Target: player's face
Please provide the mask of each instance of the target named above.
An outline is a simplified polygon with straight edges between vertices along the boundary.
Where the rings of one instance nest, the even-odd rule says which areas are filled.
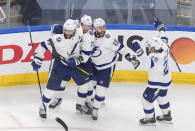
[[[83,29],[83,33],[87,33],[89,30],[91,26],[89,25],[88,25],[81,23],[82,29]]]
[[[96,28],[96,32],[98,36],[99,37],[103,37],[105,35],[106,27],[104,26],[100,26]]]
[[[67,39],[68,39],[72,38],[74,34],[74,30],[64,30],[64,34],[66,38]]]

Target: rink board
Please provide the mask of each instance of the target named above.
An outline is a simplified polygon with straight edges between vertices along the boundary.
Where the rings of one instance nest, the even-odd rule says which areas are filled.
[[[0,50],[0,87],[31,84],[36,84],[37,82],[36,76],[30,64],[33,60],[31,47],[29,33],[27,27],[23,27],[19,28],[0,30],[0,43],[1,41]],[[179,59],[179,65],[182,72],[179,72],[177,67],[173,59],[170,59],[170,69],[173,73],[173,82],[180,84],[195,84],[195,52],[195,27],[177,26],[167,26],[167,31],[166,33],[169,38],[170,47],[173,43],[175,45],[182,44],[182,42],[187,45],[183,47],[178,47],[175,53],[179,55],[181,59]],[[133,41],[133,40],[137,40],[143,43],[147,39],[159,33],[154,29],[152,25],[108,25],[108,28],[116,37],[121,42],[128,48],[129,43]],[[147,76],[146,67],[142,65],[136,70],[133,69],[132,65],[125,60],[122,56],[117,63],[116,70],[112,81],[117,82],[147,82]],[[50,26],[46,25],[44,26],[35,26],[31,27],[33,41],[36,46],[39,46],[39,42],[49,39],[50,34],[49,30]],[[48,68],[50,64],[50,59],[48,51],[45,56],[45,60],[40,72],[41,83],[46,83],[48,78]]]
[[[0,76],[0,82],[1,80],[0,87],[14,86],[17,85],[25,85],[38,84],[37,77],[36,73],[28,73],[24,74],[20,74],[10,75]],[[115,71],[112,81],[113,82],[147,82],[147,72],[145,71]],[[173,83],[176,84],[188,84],[195,85],[195,74],[193,73],[182,73],[172,72],[173,78]],[[49,73],[47,72],[39,72],[41,84],[43,84],[47,83]],[[69,81],[72,82],[73,82],[73,80]]]

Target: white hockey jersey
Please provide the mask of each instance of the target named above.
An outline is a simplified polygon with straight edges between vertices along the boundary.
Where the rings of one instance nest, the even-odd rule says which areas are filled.
[[[148,81],[147,86],[151,88],[167,89],[167,88],[171,87],[172,83],[172,76],[171,72],[169,68],[169,59],[170,59],[168,43],[168,39],[165,35],[164,31],[161,31],[159,35],[159,36],[162,40],[163,44],[163,52],[161,53],[152,53],[148,55],[150,56],[146,56],[146,54],[143,55],[141,59],[142,59],[142,63],[147,67],[148,71]]]
[[[82,36],[81,47],[81,52],[80,52],[82,57],[83,57],[84,60],[83,61],[84,63],[87,62],[87,61],[91,56],[94,45],[95,37],[94,32],[93,30],[89,30],[88,32],[83,34]]]
[[[71,39],[65,39],[64,34],[54,34],[52,37],[53,44],[57,53],[58,54],[64,58],[67,59],[73,56],[79,57],[82,53],[85,63],[87,61],[90,55],[85,56],[86,51],[90,52],[92,49],[91,43],[87,41],[87,42],[82,40],[95,38],[94,37],[94,36],[91,38],[87,38],[92,36],[88,33],[84,35],[82,29],[83,28],[77,28],[74,35]],[[54,51],[50,43],[48,41],[46,42],[41,42],[41,46],[38,47],[37,52],[37,56],[43,59],[45,50],[50,50],[52,52]],[[56,58],[59,56],[54,56],[52,57]],[[67,65],[67,64],[62,61],[63,63],[63,64]],[[51,54],[55,55],[54,53]]]
[[[112,66],[117,62],[119,54],[118,53],[124,54],[131,53],[128,50],[128,48],[125,48],[123,44],[121,43],[116,39],[114,37],[109,31],[106,31],[104,37],[98,38],[96,36],[94,43],[94,47],[91,58],[93,63],[95,64],[95,66],[98,70],[102,70],[108,68]]]
[[[169,67],[169,49],[168,47],[163,49],[165,50],[161,53],[153,53],[148,56],[149,58],[149,62],[148,79],[148,87],[153,88],[167,89],[167,88],[171,86],[172,82],[172,76]]]

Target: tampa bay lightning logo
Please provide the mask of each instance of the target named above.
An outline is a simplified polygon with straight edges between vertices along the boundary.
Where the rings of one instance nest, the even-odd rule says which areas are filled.
[[[99,49],[100,48],[96,46],[96,48],[95,46],[92,52],[92,57],[97,57],[101,55],[102,53],[103,52]]]
[[[56,40],[58,42],[62,41],[62,38],[61,37],[57,37]]]

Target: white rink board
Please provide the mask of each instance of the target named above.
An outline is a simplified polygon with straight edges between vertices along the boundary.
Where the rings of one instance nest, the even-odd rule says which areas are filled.
[[[2,54],[2,57],[0,61],[1,64],[1,68],[0,69],[1,75],[21,74],[26,73],[33,73],[32,68],[29,61],[27,62],[22,62],[27,56],[31,50],[31,46],[27,45],[30,43],[30,39],[28,31],[23,33],[2,34],[0,36],[0,44],[1,42],[0,49],[0,57]],[[134,35],[138,35],[144,38],[143,43],[145,39],[146,39],[153,36],[158,34],[158,31],[148,30],[111,30],[116,37],[117,37],[122,35],[124,39],[123,40],[124,45],[126,46],[127,39],[132,36]],[[194,40],[195,38],[195,34],[194,32],[174,31],[167,31],[166,33],[169,38],[169,42],[170,44],[175,40],[182,37],[186,37],[191,39]],[[32,36],[33,40],[34,43],[43,41],[48,39],[51,32],[47,31],[39,31],[37,32],[32,32]],[[182,65],[180,65],[181,68],[183,73],[195,73],[195,62],[191,62],[193,63]],[[117,70],[133,70],[132,65],[127,62],[123,58],[122,62],[118,62],[116,69]],[[176,65],[172,59],[171,60],[170,65],[172,73],[173,72],[178,72]],[[48,71],[48,67],[50,63],[49,61],[46,61],[40,71],[41,72],[46,72]],[[2,61],[6,61],[8,60],[13,61],[14,56],[17,57],[17,61],[11,62],[7,64],[3,64],[1,63]],[[138,69],[138,71],[146,70],[145,67],[141,66]],[[15,46],[20,49],[14,52],[12,48],[15,47]],[[7,47],[9,45],[9,49],[5,49],[6,45]]]

